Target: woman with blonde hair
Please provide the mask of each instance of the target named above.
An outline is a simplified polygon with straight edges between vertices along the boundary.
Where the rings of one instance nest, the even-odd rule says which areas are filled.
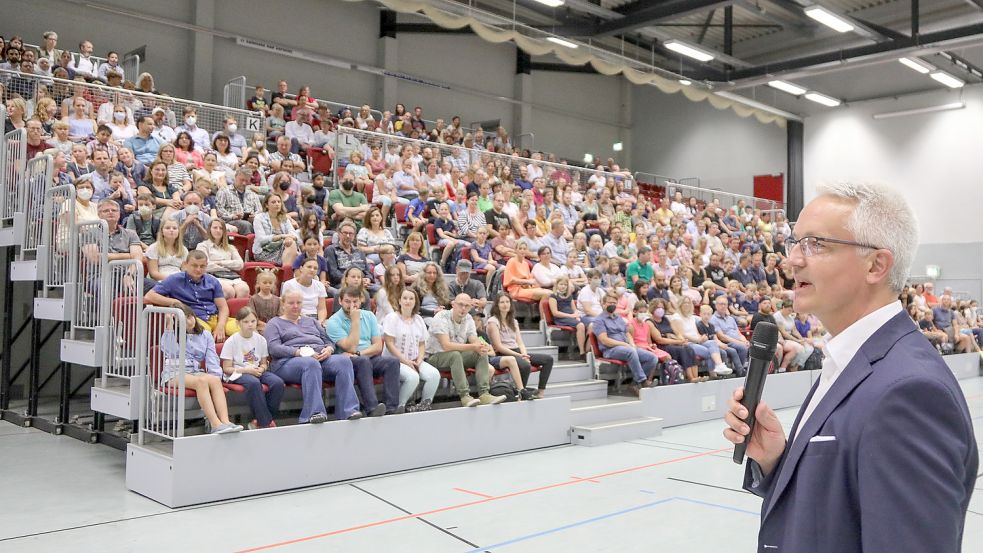
[[[38,99],[34,111],[34,117],[42,123],[42,130],[45,135],[52,135],[52,125],[57,121],[57,106],[54,99],[47,97]]]
[[[264,212],[256,214],[254,221],[255,240],[253,247],[253,253],[257,261],[263,261],[285,266],[291,265],[299,253],[297,242],[298,236],[284,208],[283,201],[279,195],[271,193],[266,196],[263,201]]]
[[[372,206],[364,215],[362,223],[362,227],[357,234],[356,239],[356,245],[366,256],[367,260],[375,265],[380,262],[379,251],[384,244],[393,244],[395,240],[391,231],[384,224],[384,219],[380,208],[376,206]]]
[[[162,281],[168,276],[181,271],[188,251],[183,242],[184,234],[176,220],[169,218],[162,221],[158,230],[156,242],[150,245],[145,254],[147,261],[147,275],[158,282]]]
[[[449,289],[438,264],[432,261],[425,264],[420,276],[416,281],[414,286],[420,298],[421,304],[421,315],[426,319],[432,318],[438,311],[450,308],[451,300]]]
[[[244,265],[241,255],[238,250],[229,243],[228,232],[225,223],[220,219],[214,218],[208,226],[208,237],[197,245],[196,249],[205,252],[208,257],[206,271],[217,279],[221,285],[226,298],[245,298],[250,296],[249,286],[243,281],[238,273]]]
[[[190,191],[192,187],[192,180],[186,166],[176,160],[176,148],[174,144],[170,143],[165,143],[160,146],[156,160],[162,161],[167,166],[167,179],[168,185],[182,192]]]

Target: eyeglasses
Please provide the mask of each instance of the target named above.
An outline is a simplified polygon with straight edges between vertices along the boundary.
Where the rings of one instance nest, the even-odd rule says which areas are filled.
[[[801,246],[801,251],[804,257],[810,257],[817,254],[822,254],[827,252],[829,247],[827,244],[836,244],[852,246],[876,250],[882,248],[867,244],[856,242],[825,237],[807,236],[800,239],[796,239],[792,236],[786,240],[789,254],[797,246]]]

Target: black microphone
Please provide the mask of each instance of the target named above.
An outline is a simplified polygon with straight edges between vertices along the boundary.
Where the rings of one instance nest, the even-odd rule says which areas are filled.
[[[753,434],[755,423],[755,412],[761,397],[769,367],[773,360],[776,351],[779,335],[777,325],[763,321],[756,324],[751,340],[749,351],[749,367],[745,382],[744,392],[741,403],[747,410],[748,414],[744,421],[748,426],[750,430],[742,443],[736,444],[733,457],[734,463],[743,464],[748,442]]]

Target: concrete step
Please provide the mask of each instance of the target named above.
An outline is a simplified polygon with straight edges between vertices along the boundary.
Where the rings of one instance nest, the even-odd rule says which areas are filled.
[[[555,364],[558,359],[558,348],[555,346],[544,346],[546,345],[531,346],[527,344],[527,352],[531,354],[534,353],[550,355],[553,359]]]
[[[633,397],[615,396],[610,396],[600,400],[579,401],[572,403],[571,414],[571,425],[576,426],[589,425],[642,417],[646,415],[642,401]]]
[[[600,380],[583,380],[581,381],[567,382],[554,384],[550,384],[546,389],[545,393],[547,397],[569,396],[572,401],[603,398],[607,396],[607,382]]]
[[[584,363],[570,362],[555,363],[549,381],[548,386],[566,382],[571,382],[589,380],[593,379],[590,367]],[[534,386],[538,385],[539,379],[539,373],[535,372],[530,375],[528,386]]]
[[[521,335],[524,343],[527,347],[542,346],[546,346],[545,338],[542,332],[535,330],[521,330]]]
[[[575,445],[598,446],[635,439],[662,435],[662,419],[653,417],[637,417],[602,423],[573,426],[571,430],[571,443]]]

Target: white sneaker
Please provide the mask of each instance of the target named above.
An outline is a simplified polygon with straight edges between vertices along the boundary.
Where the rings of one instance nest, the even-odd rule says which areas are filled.
[[[724,376],[731,375],[734,371],[724,364],[718,364],[714,369],[714,374],[720,376]]]

